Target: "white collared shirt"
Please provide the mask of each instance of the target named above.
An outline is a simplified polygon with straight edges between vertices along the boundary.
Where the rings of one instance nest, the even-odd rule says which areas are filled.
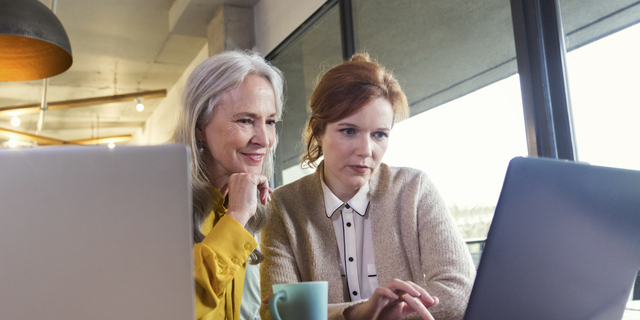
[[[369,183],[362,187],[354,197],[345,203],[335,196],[321,179],[325,204],[326,216],[332,220],[339,249],[343,283],[349,290],[351,301],[356,301],[370,298],[373,292],[378,286],[378,282],[375,265],[374,250],[371,232],[371,221],[368,212],[369,200],[368,196]]]

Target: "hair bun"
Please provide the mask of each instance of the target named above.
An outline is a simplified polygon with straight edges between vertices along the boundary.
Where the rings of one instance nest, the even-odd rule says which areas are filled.
[[[350,61],[355,62],[372,62],[368,53],[356,53],[351,57]]]

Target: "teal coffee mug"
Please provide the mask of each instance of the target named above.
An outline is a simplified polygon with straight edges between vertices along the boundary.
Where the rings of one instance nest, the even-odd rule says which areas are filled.
[[[319,281],[315,282],[305,282],[286,284],[276,284],[272,286],[274,292],[269,301],[269,310],[273,320],[298,320],[302,319],[311,320],[326,320],[328,316],[327,314],[328,304],[328,282],[324,281]]]

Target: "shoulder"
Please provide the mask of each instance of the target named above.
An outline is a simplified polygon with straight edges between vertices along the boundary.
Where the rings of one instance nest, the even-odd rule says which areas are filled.
[[[295,208],[308,206],[312,202],[319,201],[315,198],[322,197],[322,188],[317,174],[310,174],[284,186],[279,187],[272,193],[271,197],[272,199],[270,203],[278,209],[281,210],[286,210],[286,208]]]
[[[397,167],[389,166],[385,163],[381,163],[378,172],[372,180],[372,182],[376,187],[386,189],[395,189],[407,185],[419,185],[429,180],[426,173],[418,169],[406,167]]]
[[[288,184],[282,186],[276,189],[272,195],[272,198],[276,197],[285,199],[290,197],[294,197],[300,195],[313,191],[315,189],[316,179],[316,174],[310,174]]]
[[[392,167],[385,164],[381,163],[377,174],[372,178],[370,183],[371,195],[383,201],[407,201],[411,202],[420,198],[425,198],[440,197],[436,187],[431,181],[426,173],[418,169],[405,167]]]

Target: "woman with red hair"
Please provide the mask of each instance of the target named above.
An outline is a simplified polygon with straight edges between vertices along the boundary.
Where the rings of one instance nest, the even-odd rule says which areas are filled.
[[[351,59],[329,70],[320,80],[310,99],[311,112],[304,134],[306,148],[303,163],[312,167],[322,158],[315,173],[278,189],[272,194],[267,225],[262,233],[262,248],[265,258],[261,265],[262,296],[267,297],[272,284],[309,281],[329,281],[329,319],[397,319],[410,315],[424,319],[455,319],[463,316],[472,286],[475,270],[469,253],[442,198],[424,173],[416,169],[390,167],[381,162],[393,124],[404,119],[410,114],[407,100],[396,79],[380,65],[371,61],[367,54],[356,54]],[[263,319],[271,319],[264,303],[261,312]]]

